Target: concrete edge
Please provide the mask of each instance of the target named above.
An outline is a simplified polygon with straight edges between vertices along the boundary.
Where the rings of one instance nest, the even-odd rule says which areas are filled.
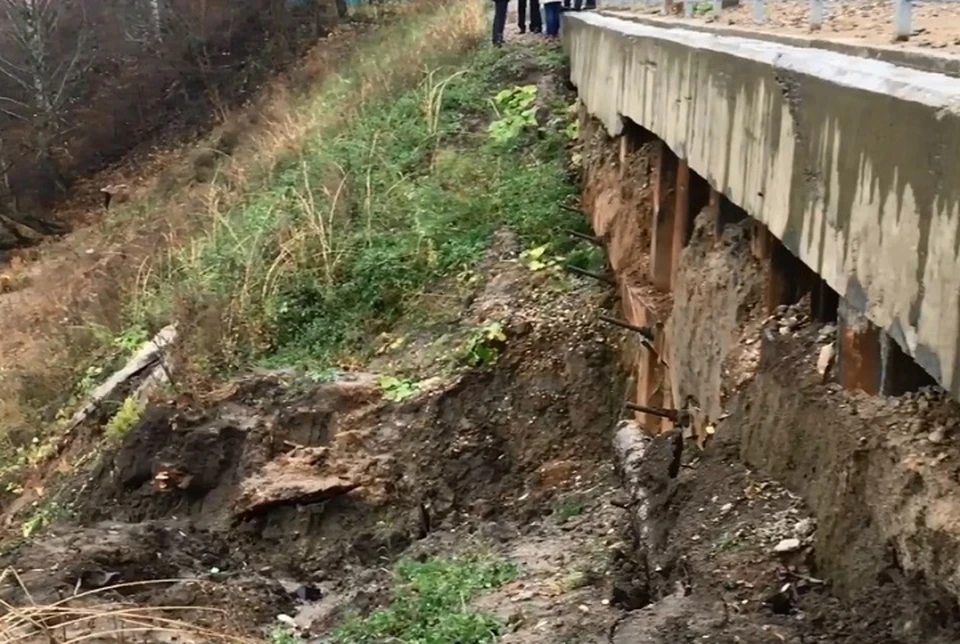
[[[874,45],[863,45],[851,42],[791,34],[781,34],[727,26],[677,21],[669,18],[632,14],[622,10],[609,9],[597,11],[598,14],[626,21],[667,29],[678,29],[771,42],[795,47],[813,49],[822,49],[838,53],[892,64],[913,69],[955,77],[960,77],[960,57],[914,49],[897,49]]]

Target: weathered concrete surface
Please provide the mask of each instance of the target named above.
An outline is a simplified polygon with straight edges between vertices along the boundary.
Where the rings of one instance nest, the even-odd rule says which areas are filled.
[[[960,183],[952,178],[960,163],[960,79],[897,67],[887,63],[761,41],[644,25],[596,14],[577,14],[565,18],[564,42],[572,60],[572,78],[589,113],[601,120],[611,136],[621,132],[624,116],[655,133],[721,192],[763,223],[798,257],[821,276],[854,307],[891,335],[923,368],[955,395],[960,394],[960,271],[956,270],[960,239]]]
[[[852,39],[844,40],[809,35],[787,34],[713,23],[700,23],[668,17],[638,14],[613,8],[601,13],[633,22],[670,29],[677,28],[725,36],[732,36],[773,42],[803,48],[823,49],[853,56],[876,60],[929,72],[960,76],[960,57],[949,53],[935,50],[866,44]]]

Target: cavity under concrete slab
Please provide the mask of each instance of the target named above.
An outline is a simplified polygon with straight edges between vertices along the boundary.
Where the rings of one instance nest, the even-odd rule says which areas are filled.
[[[953,177],[960,168],[960,79],[833,52],[675,28],[661,28],[597,14],[566,15],[563,42],[572,59],[571,77],[588,112],[600,120],[610,135],[620,134],[626,118],[653,132],[714,187],[758,220],[857,310],[888,333],[923,368],[954,395],[960,394],[960,275],[957,258],[960,247],[960,182]]]

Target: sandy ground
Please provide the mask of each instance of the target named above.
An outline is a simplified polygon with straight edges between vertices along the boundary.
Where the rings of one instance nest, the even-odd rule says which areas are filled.
[[[868,0],[863,2],[825,2],[823,26],[817,37],[860,44],[885,45],[901,48],[941,49],[951,53],[960,49],[960,3],[950,2],[915,3],[913,9],[913,36],[906,42],[894,42],[893,15],[893,1]],[[798,0],[771,0],[765,3],[766,21],[759,25],[754,18],[754,6],[752,1],[742,2],[741,6],[725,10],[718,21],[708,12],[690,20],[677,16],[678,21],[701,24],[710,23],[777,34],[802,35],[809,34],[810,2]],[[611,9],[611,13],[640,15],[659,14],[659,4],[647,9]]]

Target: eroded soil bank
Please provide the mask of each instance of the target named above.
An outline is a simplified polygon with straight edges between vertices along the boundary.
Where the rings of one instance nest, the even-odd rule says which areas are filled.
[[[652,191],[657,143],[622,146],[584,116],[586,179],[584,206],[607,245],[620,282],[621,315],[630,320],[639,306],[662,328],[663,360],[660,367],[670,400],[690,412],[708,442],[702,451],[673,431],[651,440],[635,428],[621,429],[618,454],[633,496],[636,549],[663,600],[625,618],[612,638],[624,642],[728,641],[733,642],[944,642],[957,640],[957,546],[960,535],[956,473],[958,409],[941,391],[930,387],[899,397],[873,397],[843,390],[831,380],[836,326],[814,320],[807,299],[766,315],[764,297],[767,266],[755,256],[752,224],[730,217],[718,227],[702,212],[682,256],[672,295],[658,292],[646,278],[653,212]],[[633,341],[623,349],[631,364],[640,364],[641,348]]]

